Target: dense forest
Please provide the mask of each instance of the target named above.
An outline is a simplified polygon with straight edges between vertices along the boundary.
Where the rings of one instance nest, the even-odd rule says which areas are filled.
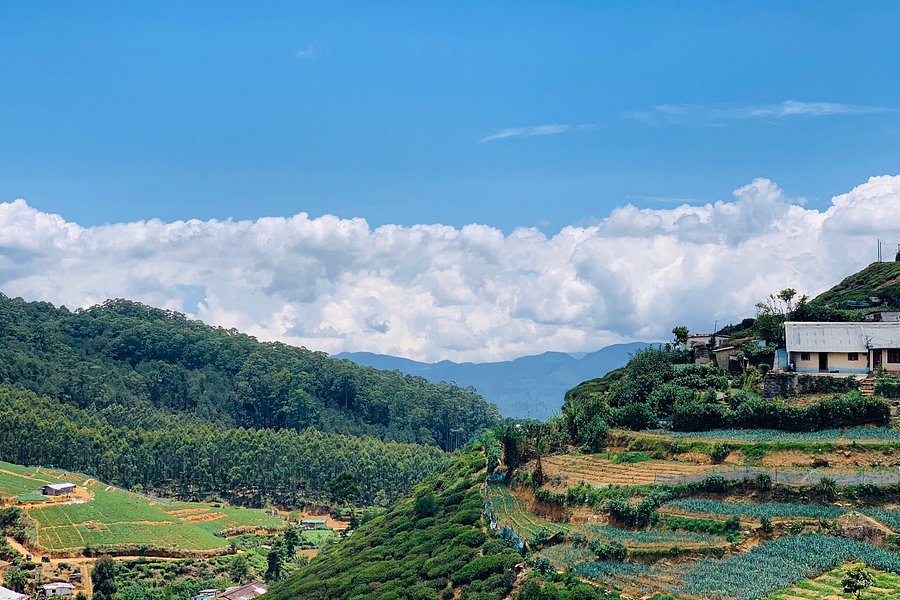
[[[250,336],[188,320],[184,315],[123,300],[112,300],[85,310],[72,311],[43,302],[30,303],[0,295],[0,383],[14,384],[74,406],[94,410],[113,405],[151,406],[175,413],[189,413],[219,425],[302,430],[312,426],[320,431],[377,437],[384,440],[438,445],[451,450],[500,418],[496,409],[473,390],[361,366],[349,361],[329,358],[326,354],[279,343],[262,343]]]
[[[93,413],[23,390],[0,386],[0,457],[10,462],[55,466],[84,473],[130,489],[150,489],[185,499],[219,497],[243,505],[259,506],[268,500],[295,506],[308,501],[389,505],[444,462],[446,454],[434,446],[385,442],[369,437],[344,436],[308,429],[304,431],[233,428],[209,424],[192,417],[170,415],[157,409],[111,406]]]
[[[136,486],[184,498],[217,496],[241,504],[259,505],[271,500],[289,505],[310,501],[388,505],[440,465],[444,450],[453,450],[500,419],[496,409],[473,390],[365,367],[321,353],[277,343],[261,343],[249,336],[189,320],[182,315],[119,299],[76,312],[43,303],[0,297],[0,456],[12,462],[53,466],[89,473],[108,482],[131,488]]]

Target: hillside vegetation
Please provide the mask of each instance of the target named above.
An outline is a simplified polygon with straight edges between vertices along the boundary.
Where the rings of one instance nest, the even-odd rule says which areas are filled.
[[[826,305],[832,305],[837,308],[843,305],[844,301],[864,301],[873,297],[881,299],[887,306],[900,306],[900,262],[874,262],[864,269],[845,278],[838,284],[814,298],[811,303]]]
[[[484,453],[474,446],[454,456],[454,460],[431,478],[416,487],[414,495],[399,502],[387,513],[362,526],[349,539],[328,548],[307,566],[270,590],[265,598],[273,600],[308,598],[387,600],[447,600],[458,598],[465,600],[498,600],[508,597],[517,579],[517,567],[524,558],[503,539],[485,526],[481,488],[486,474]],[[519,600],[598,600],[612,597],[603,590],[571,579],[560,584],[539,585],[534,579],[522,583]]]
[[[309,502],[387,506],[432,472],[442,459],[442,449],[452,449],[499,420],[498,412],[473,390],[365,367],[321,353],[277,343],[261,343],[249,336],[186,319],[183,315],[119,299],[76,312],[46,304],[0,296],[0,452],[6,460],[92,473],[106,481],[129,489],[138,486],[189,501],[217,497],[253,507],[273,502],[294,506]]]

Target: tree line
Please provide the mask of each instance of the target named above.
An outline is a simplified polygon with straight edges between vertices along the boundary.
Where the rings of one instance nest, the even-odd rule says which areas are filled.
[[[105,482],[131,489],[150,489],[182,499],[221,498],[237,504],[260,507],[269,501],[296,506],[308,502],[354,503],[387,506],[405,494],[446,460],[443,452],[435,446],[380,441],[376,438],[340,435],[312,430],[234,428],[213,424],[192,416],[171,415],[154,408],[115,406],[95,413],[23,390],[0,385],[0,456],[12,463],[53,467],[89,474]]]
[[[43,302],[29,302],[0,295],[0,383],[14,384],[81,409],[100,410],[112,406],[151,406],[172,413],[188,413],[220,426],[299,431],[309,428],[335,433],[373,436],[383,440],[436,445],[450,451],[482,429],[500,421],[498,411],[473,390],[446,383],[434,384],[423,378],[372,369],[304,348],[278,343],[262,343],[235,330],[211,327],[173,311],[160,310],[127,300],[112,300],[85,310],[72,311]]]

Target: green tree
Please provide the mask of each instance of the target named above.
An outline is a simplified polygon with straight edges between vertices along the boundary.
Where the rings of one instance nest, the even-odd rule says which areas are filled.
[[[300,541],[300,536],[296,527],[294,526],[289,526],[284,533],[284,540],[286,556],[289,560],[293,558]]]
[[[682,347],[686,347],[688,343],[689,339],[689,329],[685,326],[677,326],[672,329],[672,333],[674,334],[674,341],[677,346]]]
[[[6,587],[20,593],[23,593],[28,584],[28,573],[23,569],[17,566],[10,566],[6,571],[4,575],[4,583]]]
[[[846,572],[841,582],[844,592],[850,594],[855,594],[856,598],[860,598],[862,591],[874,585],[875,579],[873,573],[862,564],[856,564]]]
[[[437,513],[438,505],[436,498],[433,492],[429,489],[417,495],[414,502],[414,510],[417,517],[421,519],[433,516]]]
[[[93,600],[113,600],[117,590],[116,581],[117,566],[113,560],[107,556],[102,556],[95,564],[90,573],[93,590]]]
[[[231,580],[239,584],[246,582],[250,579],[251,571],[250,563],[244,554],[237,554],[232,559],[229,564],[228,570]]]
[[[353,477],[350,473],[344,472],[332,480],[329,486],[329,492],[334,503],[341,505],[353,503],[359,497],[359,490],[354,481]]]
[[[285,558],[285,550],[283,540],[277,539],[272,545],[267,557],[267,568],[265,578],[267,582],[276,582],[280,580],[282,576],[283,565]]]

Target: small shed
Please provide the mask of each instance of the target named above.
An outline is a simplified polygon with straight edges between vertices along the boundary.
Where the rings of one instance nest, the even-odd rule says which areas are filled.
[[[324,519],[302,519],[301,522],[301,528],[309,530],[320,529],[327,529],[327,521]]]
[[[47,496],[57,496],[73,494],[76,488],[76,485],[72,483],[58,483],[56,484],[49,484],[42,487],[41,490],[42,495]]]
[[[41,588],[44,592],[45,597],[66,596],[72,595],[74,592],[74,587],[71,583],[63,582],[55,582],[42,585]]]

